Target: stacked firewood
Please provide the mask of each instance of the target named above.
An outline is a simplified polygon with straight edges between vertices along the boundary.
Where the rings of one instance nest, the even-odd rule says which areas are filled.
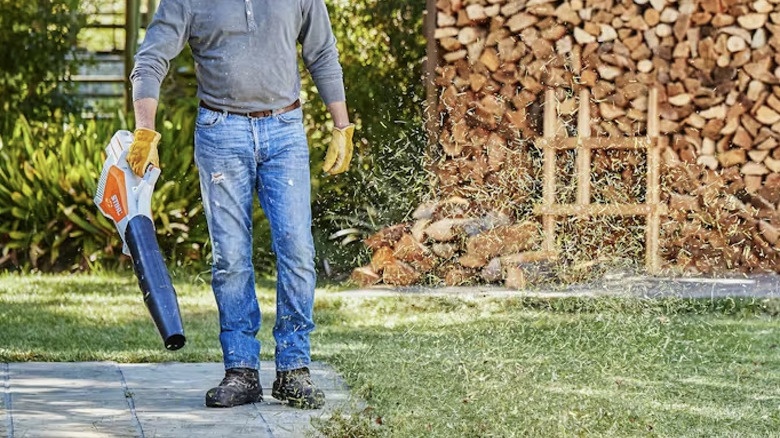
[[[466,199],[456,196],[443,201],[421,205],[414,213],[415,222],[395,225],[386,228],[366,239],[365,243],[373,252],[371,263],[353,271],[353,280],[361,284],[373,284],[380,281],[392,285],[409,285],[423,280],[423,276],[430,274],[442,279],[449,285],[459,285],[478,277],[487,282],[503,281],[509,275],[508,281],[519,286],[524,282],[523,264],[547,258],[545,253],[531,250],[540,243],[539,225],[534,221],[513,223],[509,216],[500,212],[495,212],[477,217],[464,215],[470,204]]]
[[[703,165],[678,165],[669,168],[664,175],[668,190],[666,194],[669,207],[669,217],[663,226],[666,238],[664,248],[665,258],[676,265],[696,272],[753,271],[780,271],[780,212],[777,207],[780,200],[780,173],[769,173],[762,187],[754,191],[747,191],[746,180],[736,165],[718,172]]]
[[[439,142],[431,167],[437,178],[436,192],[442,200],[432,209],[424,206],[415,213],[415,222],[388,228],[366,242],[375,254],[371,265],[355,270],[355,279],[365,283],[411,284],[429,273],[442,274],[449,285],[477,275],[486,281],[515,280],[507,256],[538,250],[539,232],[534,218],[524,214],[523,205],[539,201],[539,161],[534,159],[533,141],[541,135],[543,91],[552,86],[557,93],[561,135],[573,135],[580,89],[590,90],[593,136],[644,136],[649,86],[659,89],[660,130],[663,136],[664,198],[670,209],[662,237],[666,264],[704,272],[732,270],[778,270],[780,177],[780,0],[438,0],[435,36],[441,53],[435,81],[438,88]],[[497,246],[484,254],[473,252],[483,234]],[[605,155],[594,155],[594,173],[612,166]],[[497,275],[482,271],[503,261]],[[610,188],[616,197],[625,197],[627,190]],[[522,246],[512,238],[528,239]]]

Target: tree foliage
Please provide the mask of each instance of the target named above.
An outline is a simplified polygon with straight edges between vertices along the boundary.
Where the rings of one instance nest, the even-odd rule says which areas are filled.
[[[62,79],[67,77],[77,62],[73,56],[69,56],[75,49],[77,32],[85,24],[85,17],[79,10],[81,0],[0,0],[0,123],[7,125],[14,122],[20,113],[33,120],[46,118],[56,109],[74,110],[75,103],[66,86],[59,86]]]
[[[422,79],[422,63],[425,53],[425,41],[422,29],[425,2],[417,0],[355,0],[350,2],[334,0],[329,3],[333,28],[337,38],[350,112],[357,126],[356,139],[357,152],[349,174],[323,178],[316,169],[324,153],[330,125],[324,107],[318,102],[310,106],[308,121],[315,175],[314,215],[316,228],[340,236],[329,248],[330,257],[345,262],[350,261],[361,253],[362,246],[357,239],[384,225],[402,220],[416,206],[427,187],[423,165],[427,143],[422,121],[425,89]],[[313,97],[315,88],[307,76],[303,88]]]

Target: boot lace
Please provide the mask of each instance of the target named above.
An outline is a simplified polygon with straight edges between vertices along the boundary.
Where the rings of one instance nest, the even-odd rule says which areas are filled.
[[[220,386],[224,386],[243,387],[248,386],[249,383],[245,377],[245,373],[239,370],[229,369],[220,384]]]

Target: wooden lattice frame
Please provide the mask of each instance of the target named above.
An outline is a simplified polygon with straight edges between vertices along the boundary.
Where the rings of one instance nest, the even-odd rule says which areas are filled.
[[[657,274],[661,267],[659,253],[660,215],[666,206],[660,203],[660,158],[659,133],[658,90],[653,86],[649,91],[647,121],[647,135],[643,137],[591,137],[589,93],[586,89],[580,91],[580,102],[578,118],[578,137],[569,138],[556,136],[557,117],[555,91],[551,89],[546,90],[544,113],[544,137],[536,141],[536,146],[543,149],[544,170],[543,203],[535,208],[535,213],[542,216],[544,234],[543,251],[553,254],[558,253],[555,243],[556,218],[563,216],[576,216],[583,218],[600,215],[629,216],[646,216],[646,269],[649,274]],[[592,149],[645,149],[647,158],[646,200],[645,204],[591,204],[591,153]],[[557,204],[555,199],[557,150],[576,149],[576,166],[575,171],[578,187],[576,204]]]

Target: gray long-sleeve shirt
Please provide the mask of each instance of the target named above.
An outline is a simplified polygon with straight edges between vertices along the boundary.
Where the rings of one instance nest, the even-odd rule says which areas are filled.
[[[328,14],[323,0],[162,0],[137,54],[131,76],[134,100],[149,97],[159,99],[160,85],[168,71],[170,61],[189,43],[194,57],[198,84],[198,97],[210,106],[234,112],[247,112],[282,108],[292,103],[298,98],[301,86],[298,68],[296,41],[301,43],[303,60],[326,104],[345,100],[342,72]]]

